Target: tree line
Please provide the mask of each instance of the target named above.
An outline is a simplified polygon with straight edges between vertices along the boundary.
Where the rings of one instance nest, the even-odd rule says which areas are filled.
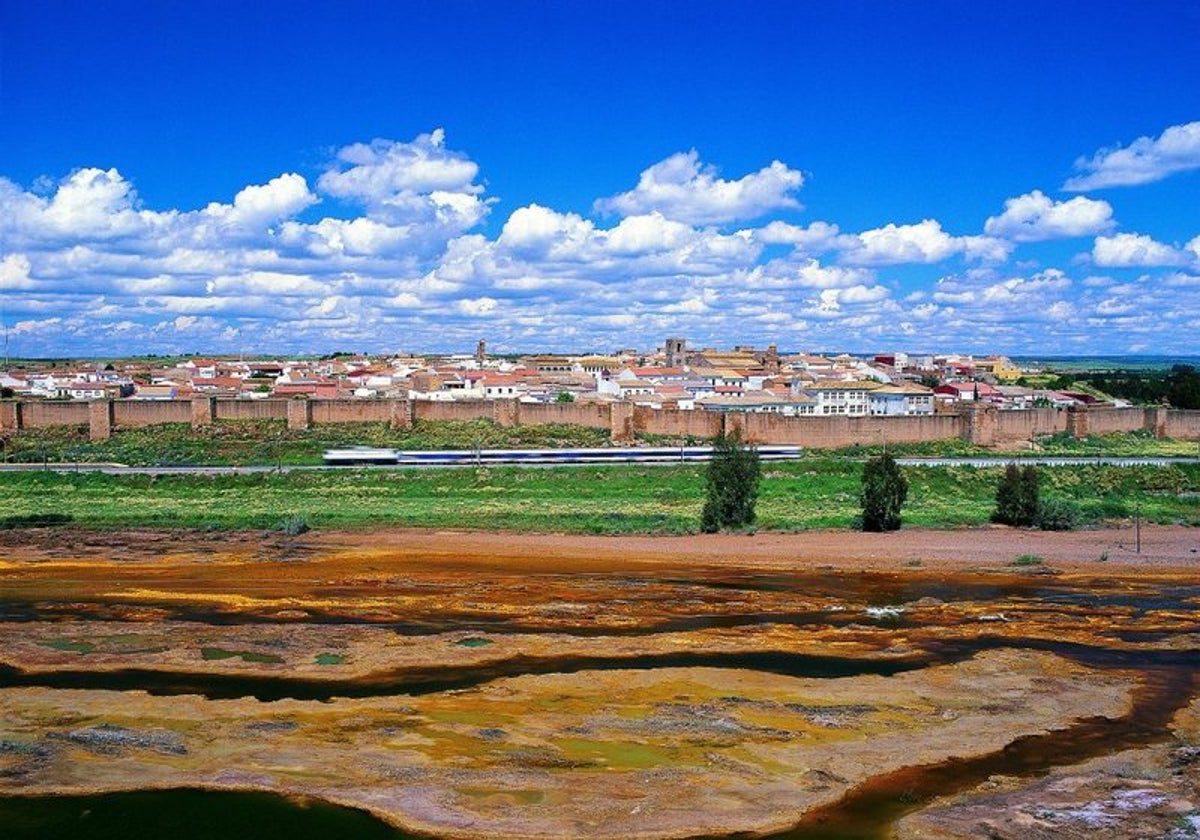
[[[701,517],[701,530],[707,533],[749,529],[755,522],[761,466],[756,449],[742,441],[739,430],[717,436],[706,473],[706,498]],[[1016,527],[1035,527],[1045,530],[1071,530],[1077,527],[1081,518],[1079,508],[1070,499],[1043,499],[1040,490],[1040,474],[1035,466],[1009,464],[997,484],[992,521]],[[861,510],[860,529],[869,532],[886,532],[898,530],[902,522],[902,509],[908,498],[908,481],[894,458],[886,452],[868,460],[863,466],[859,498]]]
[[[1165,373],[1142,373],[1127,371],[1093,372],[1061,375],[1047,383],[1051,390],[1071,390],[1082,383],[1092,387],[1110,396],[1142,404],[1153,404],[1165,402],[1174,408],[1200,410],[1200,373],[1194,365],[1178,364]]]

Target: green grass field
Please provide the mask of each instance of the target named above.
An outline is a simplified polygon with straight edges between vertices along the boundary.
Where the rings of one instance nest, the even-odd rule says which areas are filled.
[[[220,422],[206,430],[193,430],[187,423],[168,424],[117,431],[109,440],[90,442],[86,426],[24,430],[10,439],[4,450],[4,461],[25,463],[58,462],[111,462],[137,466],[286,464],[319,464],[326,449],[358,444],[416,450],[584,446],[602,446],[608,442],[608,431],[577,426],[500,427],[488,420],[419,422],[410,430],[391,429],[385,423],[353,423],[318,426],[306,431],[290,431],[283,420]]]
[[[703,466],[620,466],[541,469],[515,467],[480,469],[374,471],[356,470],[212,477],[180,476],[118,476],[30,472],[0,474],[0,516],[6,518],[51,514],[69,514],[77,526],[108,528],[124,527],[271,528],[288,516],[299,516],[314,528],[365,528],[385,526],[440,527],[575,533],[684,533],[698,530],[703,491]],[[1128,518],[1138,505],[1146,521],[1200,525],[1200,466],[1156,468],[1071,467],[1043,471],[1043,496],[1067,497],[1079,503],[1088,521]],[[772,530],[855,527],[861,464],[850,460],[811,458],[788,464],[765,464],[758,509],[758,528]],[[914,468],[905,470],[911,485],[903,520],[907,526],[948,527],[981,525],[989,521],[999,469]]]

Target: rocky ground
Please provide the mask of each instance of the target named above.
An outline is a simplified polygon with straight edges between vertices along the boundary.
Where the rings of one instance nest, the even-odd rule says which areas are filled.
[[[1147,529],[1141,558],[1113,547],[1116,531],[1059,535],[988,528],[980,531],[649,538],[536,537],[399,531],[282,537],[252,533],[42,531],[0,534],[0,794],[61,794],[183,786],[268,790],[364,808],[395,824],[448,836],[690,836],[792,829],[795,838],[842,820],[874,786],[919,768],[944,768],[950,775],[921,775],[853,830],[876,836],[894,823],[903,838],[1084,836],[1188,838],[1196,827],[1197,705],[1138,731],[1150,676],[1194,671],[1200,646],[1200,584],[1191,529]],[[1005,748],[1026,737],[1044,738],[1048,753],[1023,769],[1004,765]],[[1097,740],[1093,722],[1128,715],[1133,740]],[[1056,759],[1063,730],[1094,740]],[[1197,686],[1176,680],[1170,700],[1186,707]],[[974,777],[972,756],[995,758],[998,771]]]
[[[469,691],[327,702],[223,700],[94,691],[11,689],[0,692],[0,792],[74,793],[166,786],[243,787],[311,795],[363,807],[399,825],[449,836],[662,837],[768,830],[791,824],[810,806],[831,801],[872,774],[903,766],[995,751],[1014,738],[1068,726],[1079,717],[1119,716],[1128,710],[1132,679],[1091,671],[1048,654],[996,650],[963,663],[896,676],[804,680],[744,671],[669,669],[532,676],[501,680]]]
[[[1186,840],[1200,836],[1200,700],[1178,713],[1171,724],[1171,737],[1163,743],[1102,756],[1081,764],[1060,768],[1035,781],[998,776],[962,795],[941,801],[902,820],[896,829],[897,840],[958,840],[983,837],[999,840],[1042,840],[1063,839],[1115,840],[1138,837]]]

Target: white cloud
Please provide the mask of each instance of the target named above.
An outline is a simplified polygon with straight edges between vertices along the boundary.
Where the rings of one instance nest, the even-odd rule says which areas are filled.
[[[50,331],[55,332],[59,331],[63,322],[62,317],[51,317],[46,319],[34,320],[26,320],[18,322],[14,325],[12,332],[17,335],[44,332]]]
[[[397,224],[418,222],[435,223],[463,232],[480,222],[487,213],[487,203],[480,198],[484,188],[474,183],[479,167],[464,154],[445,149],[445,131],[438,129],[430,133],[420,135],[410,142],[376,139],[369,144],[357,143],[337,151],[336,160],[318,179],[318,189],[326,194],[365,205],[370,218]]]
[[[875,273],[865,268],[823,265],[815,258],[788,259],[772,261],[754,270],[746,281],[746,285],[756,288],[789,289],[794,288],[844,288],[856,285],[873,283]]]
[[[1106,267],[1153,267],[1186,265],[1190,259],[1185,253],[1171,246],[1157,241],[1147,235],[1128,233],[1119,233],[1113,236],[1096,238],[1092,252],[1092,259],[1097,266]]]
[[[904,225],[888,224],[881,228],[865,231],[845,243],[842,258],[843,262],[856,265],[926,264],[939,262],[958,254],[977,259],[1001,260],[1006,258],[1012,248],[1009,244],[996,238],[980,236],[953,236],[945,232],[937,220],[927,219],[919,223]]]
[[[717,224],[758,217],[773,210],[800,207],[793,195],[804,184],[803,174],[776,160],[763,169],[733,181],[720,179],[714,166],[701,164],[698,153],[694,150],[675,154],[643,171],[635,189],[595,202],[596,211],[624,216],[644,215],[657,211],[667,218],[693,224]]]
[[[11,182],[0,179],[0,244],[6,241],[27,244],[39,242],[51,243],[113,240],[142,233],[157,222],[167,222],[172,214],[159,218],[156,214],[138,212],[136,192],[116,169],[83,168],[76,171],[59,182],[51,198],[23,191]]]
[[[27,257],[22,254],[11,254],[0,259],[0,291],[13,290],[23,290],[32,289],[36,285],[29,275],[31,266]]]
[[[318,351],[337,346],[389,349],[469,349],[484,332],[491,346],[508,349],[648,346],[675,332],[707,345],[776,339],[795,348],[913,346],[993,350],[1043,349],[1047,342],[1102,349],[1118,331],[1122,346],[1147,342],[1183,353],[1198,350],[1190,323],[1200,320],[1200,237],[1176,247],[1136,234],[1100,237],[1100,256],[1127,265],[1165,260],[1173,266],[1134,280],[1086,277],[1092,263],[1082,263],[1077,277],[1030,262],[1017,265],[1019,277],[1001,270],[1015,243],[1104,223],[1106,204],[1080,199],[1057,203],[1036,192],[1017,197],[978,235],[952,235],[933,219],[849,235],[827,220],[800,225],[775,217],[725,233],[720,225],[740,213],[790,209],[801,178],[770,168],[738,180],[723,180],[690,155],[675,161],[680,173],[654,173],[648,191],[625,194],[648,205],[610,222],[533,203],[514,209],[496,230],[471,229],[488,210],[477,166],[436,132],[405,143],[383,141],[347,147],[315,184],[289,171],[197,208],[145,209],[130,181],[113,169],[89,168],[29,190],[0,178],[0,291],[7,321],[26,325],[12,333],[17,353]],[[927,266],[953,258],[978,263],[940,282]]]
[[[236,194],[232,205],[210,204],[204,212],[229,224],[255,230],[263,229],[276,222],[293,216],[319,200],[309,191],[306,180],[296,173],[282,174],[264,185],[248,186]]]
[[[234,276],[220,276],[207,281],[205,291],[209,294],[261,294],[294,297],[310,295],[320,295],[326,292],[329,286],[313,278],[288,273],[261,271],[252,271]]]
[[[1127,146],[1100,150],[1090,158],[1079,158],[1074,167],[1083,174],[1071,178],[1064,185],[1064,190],[1081,191],[1111,187],[1138,185],[1161,180],[1173,174],[1200,168],[1200,120],[1167,128],[1158,138],[1140,137]]]
[[[478,172],[478,165],[462,154],[445,149],[445,131],[438,129],[430,133],[420,135],[408,143],[378,138],[369,144],[357,143],[341,148],[336,155],[337,163],[329,167],[318,182],[322,191],[338,197],[383,201],[398,193],[430,193],[436,191],[475,193],[482,192],[482,188],[473,184]]]
[[[689,225],[666,219],[656,211],[647,215],[626,217],[607,234],[607,248],[614,253],[628,255],[672,250],[680,247],[695,237],[695,232]]]
[[[806,227],[775,220],[760,228],[744,232],[759,242],[766,244],[785,244],[792,245],[799,251],[806,254],[817,255],[835,250],[841,247],[853,247],[854,237],[842,235],[837,225],[821,221],[812,222]]]
[[[361,217],[349,220],[333,218],[325,218],[313,224],[285,222],[279,233],[279,241],[283,246],[305,250],[317,257],[329,257],[337,255],[360,257],[394,254],[414,246],[414,229],[409,226],[394,227],[371,219]]]
[[[566,245],[575,248],[582,247],[592,236],[596,227],[592,223],[573,213],[563,214],[537,204],[532,204],[514,211],[504,225],[497,243],[516,252],[528,254],[548,254],[553,247]]]
[[[1093,235],[1105,232],[1113,226],[1111,206],[1107,202],[1079,196],[1064,202],[1054,202],[1038,189],[1024,195],[1006,200],[1004,213],[987,219],[984,229],[988,235],[1010,239],[1017,242],[1031,242]]]
[[[877,316],[875,312],[869,311],[868,307],[873,307],[888,298],[890,294],[886,287],[860,284],[844,288],[830,288],[822,289],[815,298],[809,300],[803,314],[820,319],[829,319],[844,318],[843,322],[848,326],[864,326],[874,321]],[[846,313],[844,307],[854,307],[853,315]]]
[[[499,302],[495,299],[490,297],[480,297],[472,299],[463,299],[456,302],[455,307],[460,313],[470,316],[481,316],[486,315],[494,311],[497,307]]]
[[[844,289],[839,290],[837,296],[840,303],[869,303],[881,300],[889,296],[889,292],[886,287],[878,286],[855,285]]]

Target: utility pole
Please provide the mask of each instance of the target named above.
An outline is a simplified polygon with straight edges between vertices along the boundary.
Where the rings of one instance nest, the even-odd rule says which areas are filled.
[[[1136,553],[1141,554],[1140,512],[1140,497],[1135,503],[1135,533]]]

